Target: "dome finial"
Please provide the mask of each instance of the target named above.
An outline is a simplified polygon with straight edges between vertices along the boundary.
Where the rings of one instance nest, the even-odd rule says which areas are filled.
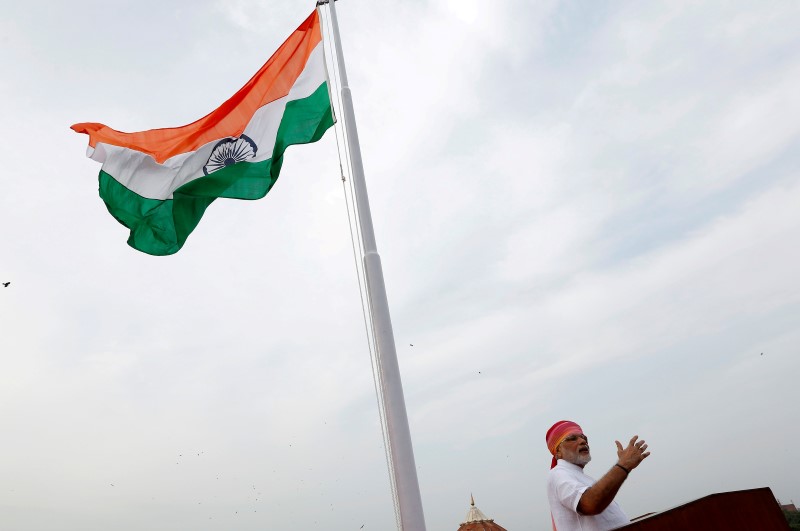
[[[471,506],[475,506],[474,498],[472,494],[472,492],[470,496],[471,500]]]

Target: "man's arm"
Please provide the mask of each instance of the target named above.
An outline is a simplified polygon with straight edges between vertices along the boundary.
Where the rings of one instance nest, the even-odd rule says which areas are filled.
[[[639,437],[635,435],[630,441],[628,446],[624,449],[619,441],[615,441],[618,448],[618,462],[602,477],[582,494],[577,507],[578,512],[585,515],[595,515],[604,511],[612,502],[628,474],[622,467],[630,471],[637,467],[645,458],[649,456],[651,452],[645,452],[647,445],[644,440],[636,441]]]

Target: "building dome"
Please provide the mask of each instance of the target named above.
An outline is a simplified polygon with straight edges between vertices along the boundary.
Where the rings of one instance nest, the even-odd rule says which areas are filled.
[[[494,522],[494,520],[489,518],[479,509],[475,505],[474,499],[471,495],[471,505],[464,522],[460,526],[457,531],[507,531],[505,528]]]

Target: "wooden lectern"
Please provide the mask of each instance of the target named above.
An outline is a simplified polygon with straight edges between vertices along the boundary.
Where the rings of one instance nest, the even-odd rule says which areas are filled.
[[[660,513],[648,514],[636,519],[630,524],[617,529],[628,531],[678,531],[682,530],[721,531],[787,531],[789,527],[777,501],[770,488],[765,488],[719,493],[710,495]]]

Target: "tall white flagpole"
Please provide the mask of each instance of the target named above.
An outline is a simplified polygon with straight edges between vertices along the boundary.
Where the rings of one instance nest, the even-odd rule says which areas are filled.
[[[406,409],[380,257],[377,250],[369,204],[359,141],[354,115],[352,97],[347,78],[335,8],[335,0],[328,0],[329,5],[338,67],[341,83],[342,109],[347,132],[347,140],[351,158],[353,182],[364,250],[363,262],[367,281],[367,291],[372,309],[372,323],[375,334],[379,360],[378,366],[384,399],[384,414],[386,419],[391,457],[395,472],[394,479],[403,531],[426,531],[425,523]]]

